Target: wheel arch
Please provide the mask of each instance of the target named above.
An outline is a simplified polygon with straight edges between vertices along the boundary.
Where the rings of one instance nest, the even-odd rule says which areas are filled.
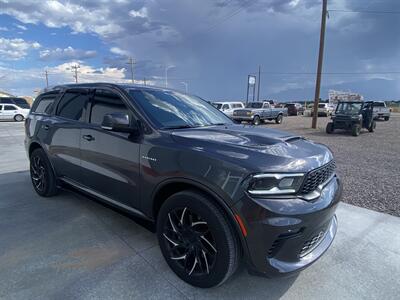
[[[44,149],[43,148],[38,142],[32,142],[29,147],[28,154],[29,158],[30,157],[33,151],[40,148],[40,149]]]
[[[181,191],[186,190],[193,190],[213,199],[213,201],[222,211],[227,217],[228,222],[230,223],[239,241],[241,251],[247,264],[249,261],[249,256],[246,241],[239,223],[238,222],[233,211],[227,204],[222,197],[204,185],[198,182],[191,180],[182,178],[183,179],[168,180],[159,185],[153,194],[152,198],[153,208],[152,212],[152,216],[155,221],[157,220],[157,216],[160,209],[165,200],[172,195]]]

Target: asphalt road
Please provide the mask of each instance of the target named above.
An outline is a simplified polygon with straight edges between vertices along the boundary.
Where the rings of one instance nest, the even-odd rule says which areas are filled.
[[[42,198],[36,195],[32,188],[27,170],[27,161],[23,148],[23,124],[0,123],[0,299],[208,299],[212,298],[229,299],[398,299],[400,270],[400,218],[342,203],[337,211],[339,224],[338,234],[331,248],[319,261],[296,277],[285,279],[269,279],[251,276],[242,268],[227,282],[221,287],[205,290],[193,288],[180,280],[171,272],[162,257],[154,234],[136,223],[134,219],[123,215],[93,200],[72,192],[64,191],[54,198]],[[338,135],[340,140],[349,138]],[[293,122],[288,119],[286,126]]]

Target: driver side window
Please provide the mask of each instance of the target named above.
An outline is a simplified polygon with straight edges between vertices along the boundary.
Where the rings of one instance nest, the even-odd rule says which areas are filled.
[[[128,109],[125,104],[120,97],[116,94],[110,91],[106,90],[96,90],[92,102],[89,123],[98,125],[100,126],[102,124],[104,116],[111,113],[122,113],[130,115]]]

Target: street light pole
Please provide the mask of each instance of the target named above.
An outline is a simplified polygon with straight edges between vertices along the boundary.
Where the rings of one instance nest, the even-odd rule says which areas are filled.
[[[185,91],[187,95],[188,92],[188,83],[184,82],[180,82],[185,86]]]
[[[165,70],[165,86],[167,89],[168,85],[168,69],[175,67],[172,65],[166,65]]]
[[[317,125],[318,109],[318,107],[320,95],[321,77],[323,61],[324,46],[325,34],[326,25],[327,11],[327,0],[323,0],[322,13],[321,23],[320,38],[319,52],[318,61],[317,71],[316,84],[314,101],[312,121],[312,128],[315,129]]]

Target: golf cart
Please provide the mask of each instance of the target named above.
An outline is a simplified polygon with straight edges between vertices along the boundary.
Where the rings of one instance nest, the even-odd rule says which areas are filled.
[[[342,129],[346,130],[351,131],[353,136],[358,136],[360,133],[362,128],[366,128],[369,132],[373,132],[376,126],[376,123],[373,118],[373,102],[371,101],[364,102],[358,101],[340,101],[337,106],[334,114],[332,117],[332,122],[327,123],[326,132],[329,134],[333,133],[335,129]]]

